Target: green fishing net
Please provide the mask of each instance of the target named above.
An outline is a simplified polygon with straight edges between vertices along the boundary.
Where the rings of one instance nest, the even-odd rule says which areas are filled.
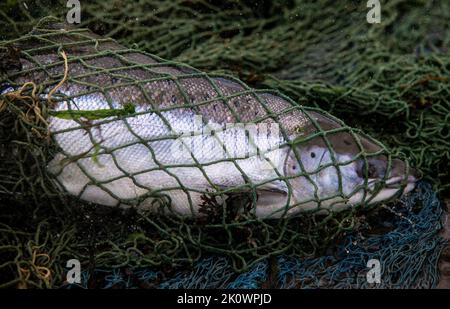
[[[256,198],[254,190],[227,200],[231,208],[218,207],[209,192],[204,192],[206,219],[143,213],[130,209],[107,208],[87,203],[60,190],[46,168],[51,158],[60,152],[46,126],[48,116],[72,119],[81,126],[118,119],[121,123],[140,112],[134,107],[142,98],[134,98],[135,102],[122,102],[121,106],[93,112],[77,111],[55,114],[49,103],[73,99],[99,90],[103,93],[117,89],[116,98],[124,94],[119,84],[127,82],[143,94],[140,70],[159,74],[146,82],[173,81],[181,91],[174,98],[192,108],[205,108],[219,98],[236,120],[244,114],[231,106],[233,98],[246,98],[250,93],[262,109],[262,117],[279,117],[296,110],[308,119],[321,108],[344,120],[350,126],[362,129],[386,144],[397,156],[401,151],[445,197],[448,192],[448,99],[449,95],[448,8],[444,2],[418,2],[394,1],[383,6],[383,22],[376,26],[365,21],[366,8],[360,4],[337,5],[331,2],[291,2],[281,5],[265,1],[220,3],[200,1],[186,2],[145,1],[83,4],[82,27],[86,26],[99,34],[113,37],[127,47],[119,47],[111,40],[93,36],[79,27],[61,34],[45,20],[30,34],[26,34],[42,16],[49,14],[64,16],[65,3],[50,11],[48,2],[36,2],[26,7],[13,1],[0,5],[1,29],[8,29],[2,49],[2,67],[28,75],[14,84],[15,96],[3,96],[0,116],[2,165],[1,170],[1,274],[3,286],[30,287],[57,287],[65,281],[65,262],[76,257],[91,276],[88,286],[100,286],[93,275],[104,269],[113,274],[128,269],[157,268],[162,274],[156,276],[158,281],[199,263],[211,253],[226,258],[224,268],[236,273],[258,267],[270,257],[284,255],[294,258],[323,255],[331,243],[340,243],[345,235],[369,224],[365,213],[357,210],[274,220],[260,220],[250,211],[243,214],[233,209],[252,208]],[[206,83],[215,97],[192,102],[183,81],[197,77]],[[94,164],[102,164],[103,149],[93,142],[82,156],[66,154],[65,163],[87,158]],[[271,110],[263,99],[268,90],[286,103],[280,111]],[[75,80],[85,87],[83,92],[68,97],[60,94],[66,83]],[[96,76],[108,74],[120,81],[109,89],[103,89]],[[47,47],[55,56],[46,63],[34,61]],[[31,64],[26,68],[15,67],[17,57],[25,53]],[[311,138],[340,132],[313,126],[315,130]],[[232,80],[235,93],[223,93],[222,79]],[[111,180],[103,181],[91,176],[90,183],[106,187]],[[41,74],[48,79],[43,83],[26,84],[30,75],[38,82]],[[358,140],[354,133],[359,131],[344,125],[341,130]],[[118,62],[107,68],[101,57],[112,57]],[[162,193],[156,200],[158,205],[170,204]],[[435,216],[429,216],[429,226],[440,227]],[[36,44],[24,50],[19,47],[25,42]],[[216,195],[223,196],[228,192],[216,187]],[[442,249],[442,243],[434,237],[434,245]],[[382,154],[391,157],[382,144]],[[429,232],[437,237],[438,227]],[[66,76],[65,64],[72,69]],[[191,65],[203,71],[195,70],[182,63]],[[434,277],[428,287],[437,284]],[[371,155],[361,151],[364,159]],[[148,58],[139,57],[149,51]],[[195,161],[192,166],[203,168]],[[167,61],[152,55],[174,60]],[[411,247],[406,253],[418,250]],[[77,71],[77,65],[86,69]],[[440,250],[434,250],[434,259]]]

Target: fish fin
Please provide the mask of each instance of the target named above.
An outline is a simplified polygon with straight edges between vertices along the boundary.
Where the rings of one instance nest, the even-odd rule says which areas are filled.
[[[265,191],[277,193],[281,193],[285,194],[289,191],[288,190],[286,183],[283,181],[277,180],[276,180],[262,184],[258,184],[254,185],[255,188],[257,192],[260,191]],[[241,192],[250,192],[252,191],[251,186],[240,186],[223,184],[219,184],[215,183],[214,186],[221,191],[227,191],[232,192],[230,191]]]
[[[288,193],[288,189],[286,184],[282,181],[278,180],[255,186],[258,204],[263,206],[266,205],[268,206],[280,203],[281,200],[285,200]],[[252,190],[250,187],[243,187],[236,190],[233,186],[221,185],[215,185],[221,191],[225,191],[224,195],[235,196],[242,195],[242,193],[247,193],[251,194]]]

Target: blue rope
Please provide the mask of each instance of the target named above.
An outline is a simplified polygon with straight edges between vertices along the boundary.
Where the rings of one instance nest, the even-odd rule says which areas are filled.
[[[390,211],[395,212],[392,222],[386,222],[393,230],[382,235],[375,235],[367,238],[357,233],[347,235],[343,243],[338,247],[334,256],[329,255],[316,258],[302,259],[291,256],[281,256],[277,258],[278,267],[277,282],[279,288],[431,288],[437,285],[439,276],[437,264],[440,253],[448,242],[439,236],[439,231],[442,227],[441,219],[442,209],[437,196],[429,183],[421,182],[412,194],[401,199],[400,204]],[[236,275],[228,260],[223,257],[211,256],[198,261],[191,270],[180,272],[174,276],[154,285],[158,277],[164,277],[162,272],[148,269],[133,270],[132,275],[136,281],[164,289],[183,288],[201,289],[206,288],[226,288],[235,289],[260,288],[268,277],[268,260],[262,261],[253,266],[248,272]],[[130,275],[117,269],[109,271],[96,270],[94,276],[102,275],[104,279],[103,288],[119,287],[126,288],[135,287]],[[380,263],[380,283],[368,283],[366,276],[368,271],[367,262],[372,259],[377,259]],[[82,286],[87,287],[89,276],[84,272]],[[417,214],[413,208],[421,205],[423,206]]]

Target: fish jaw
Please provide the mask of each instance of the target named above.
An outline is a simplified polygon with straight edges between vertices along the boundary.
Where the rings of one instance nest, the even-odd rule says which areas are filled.
[[[306,212],[319,213],[336,212],[361,205],[371,205],[389,200],[408,193],[414,188],[417,178],[408,172],[412,173],[412,169],[407,169],[405,163],[399,160],[392,160],[392,165],[389,177],[384,181],[385,173],[379,172],[374,174],[378,178],[370,178],[365,182],[365,176],[362,170],[361,159],[356,159],[352,154],[334,152],[332,156],[328,148],[312,144],[307,147],[298,147],[297,156],[291,153],[288,158],[285,167],[285,174],[291,176],[290,183],[293,190],[291,198],[284,207],[288,216]],[[279,202],[279,208],[283,208],[280,198],[273,200]],[[296,176],[306,174],[308,176]]]
[[[412,191],[416,185],[417,179],[414,175],[409,175],[405,181],[403,177],[393,177],[387,180],[385,184],[378,193],[374,195],[369,192],[365,200],[369,205],[373,205],[384,201],[388,201],[392,199],[397,196],[405,195]],[[369,188],[373,191],[375,184],[371,184]],[[371,182],[375,183],[372,179]]]

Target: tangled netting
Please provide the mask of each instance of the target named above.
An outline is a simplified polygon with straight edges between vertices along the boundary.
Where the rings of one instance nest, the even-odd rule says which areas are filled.
[[[65,1],[56,6],[44,1],[37,1],[27,7],[12,0],[0,4],[0,28],[9,30],[1,36],[15,41],[2,47],[1,69],[31,71],[34,65],[48,78],[44,84],[36,73],[34,84],[26,84],[27,78],[16,82],[15,96],[6,98],[0,107],[1,165],[1,203],[0,270],[2,286],[35,287],[59,287],[65,279],[65,261],[74,258],[81,260],[86,280],[84,286],[105,287],[117,285],[155,287],[195,286],[208,270],[211,275],[208,287],[253,287],[269,284],[274,287],[341,286],[364,286],[366,257],[379,255],[384,270],[402,269],[401,273],[384,282],[388,286],[436,286],[436,261],[440,250],[437,232],[439,221],[437,210],[423,221],[429,228],[422,236],[401,225],[402,220],[389,218],[402,229],[403,236],[396,238],[382,229],[367,237],[366,241],[390,241],[384,252],[374,244],[371,256],[342,236],[349,231],[359,230],[368,225],[366,214],[360,212],[271,221],[262,221],[249,214],[236,218],[236,213],[223,215],[208,208],[209,220],[202,220],[137,213],[133,210],[109,209],[85,203],[58,190],[44,167],[60,151],[48,137],[47,117],[52,111],[49,104],[73,99],[82,94],[60,95],[69,82],[79,81],[84,93],[102,85],[91,76],[103,74],[111,68],[96,60],[107,55],[121,62],[108,64],[119,69],[125,64],[134,66],[131,73],[113,76],[118,84],[128,80],[135,87],[141,68],[136,50],[118,48],[110,39],[93,38],[82,31],[72,31],[73,45],[64,46],[54,31],[36,32],[23,40],[37,40],[36,49],[49,48],[55,56],[45,63],[33,62],[33,46],[29,47],[26,54],[31,63],[27,69],[15,67],[22,52],[18,38],[28,32],[40,17],[49,14],[65,16]],[[274,89],[288,95],[293,101],[283,97],[290,106],[306,115],[316,110],[294,105],[293,100],[305,106],[319,107],[378,138],[396,154],[403,152],[442,195],[448,194],[449,126],[449,4],[444,1],[423,3],[406,1],[392,1],[382,7],[382,24],[370,25],[364,19],[368,9],[362,4],[338,4],[328,1],[272,3],[268,1],[254,2],[174,1],[104,2],[91,1],[83,5],[82,24],[97,33],[113,37],[121,43],[175,61],[166,62],[159,73],[180,74],[167,71],[169,66],[185,77],[201,77],[208,81],[217,95],[223,89],[216,77],[226,73],[258,89]],[[136,102],[125,102],[111,114],[101,110],[54,114],[62,120],[69,118],[83,126],[113,117],[125,119],[141,111],[129,105]],[[102,149],[91,135],[86,135],[92,142],[88,151],[92,168],[102,163]],[[312,260],[301,257],[323,255],[331,243],[342,243],[338,254]],[[230,78],[241,87],[236,96],[266,92],[249,88],[238,80]],[[256,194],[235,197],[235,203],[245,206],[254,202]],[[181,64],[186,63],[211,73],[206,76]],[[191,98],[182,94],[174,96],[177,103]],[[179,272],[187,265],[193,265],[194,273]],[[94,178],[89,180],[101,186],[110,182]],[[353,137],[356,131],[344,125],[342,129]],[[335,131],[314,126],[318,134]],[[364,273],[349,280],[343,273]],[[411,199],[419,209],[424,197]],[[273,266],[278,269],[276,276],[266,275]],[[274,115],[261,100],[265,115]],[[419,260],[417,253],[427,251],[427,258]],[[304,274],[311,274],[309,282],[300,280]],[[417,191],[427,197],[432,189]],[[77,63],[86,70],[73,72]],[[433,203],[426,202],[420,216]],[[126,96],[122,88],[114,96]],[[417,239],[433,239],[427,245]],[[75,156],[66,153],[65,163]],[[158,65],[149,64],[147,68],[157,70]],[[391,248],[398,248],[401,254],[393,254]],[[414,222],[415,213],[405,215]],[[144,267],[158,267],[155,273]],[[220,268],[222,277],[212,273]],[[229,98],[229,93],[222,93],[221,98]],[[148,55],[159,63],[164,60]],[[217,255],[205,260],[208,253]],[[205,97],[200,103],[211,103]]]
[[[90,1],[82,5],[82,26],[89,26],[94,32],[111,36],[128,46],[135,46],[164,58],[180,61],[209,72],[215,70],[229,72],[251,85],[266,86],[279,90],[301,104],[317,106],[330,112],[351,126],[363,128],[366,132],[388,144],[389,148],[407,154],[439,191],[449,189],[449,102],[449,31],[450,25],[448,1],[417,1],[397,0],[382,4],[381,24],[370,24],[365,20],[368,9],[365,2],[349,2],[337,4],[332,1],[189,1],[130,1]],[[51,13],[63,17],[67,12],[66,1],[34,1],[25,7],[20,1],[8,1],[0,5],[2,37],[15,38],[29,31],[41,17]]]
[[[255,288],[433,288],[438,283],[437,259],[445,243],[437,234],[441,227],[440,219],[442,212],[440,203],[430,184],[421,183],[415,193],[401,200],[398,208],[390,209],[390,215],[386,213],[382,220],[373,218],[377,223],[392,230],[382,235],[364,235],[360,233],[349,233],[335,249],[333,255],[325,255],[317,258],[301,259],[290,256],[281,256],[276,259],[270,259],[259,262],[248,271],[237,275],[230,266],[226,258],[216,256],[201,259],[191,269],[166,277],[160,270],[126,268],[111,270],[98,269],[91,273],[87,271],[83,272],[81,285],[63,285],[67,288],[87,287],[91,284],[103,288],[181,288],[185,289],[208,288],[238,288],[242,289]],[[368,262],[373,259],[380,261],[380,282],[369,282],[367,274],[372,269]],[[96,282],[89,278],[97,278]],[[418,209],[419,203],[422,208]]]

